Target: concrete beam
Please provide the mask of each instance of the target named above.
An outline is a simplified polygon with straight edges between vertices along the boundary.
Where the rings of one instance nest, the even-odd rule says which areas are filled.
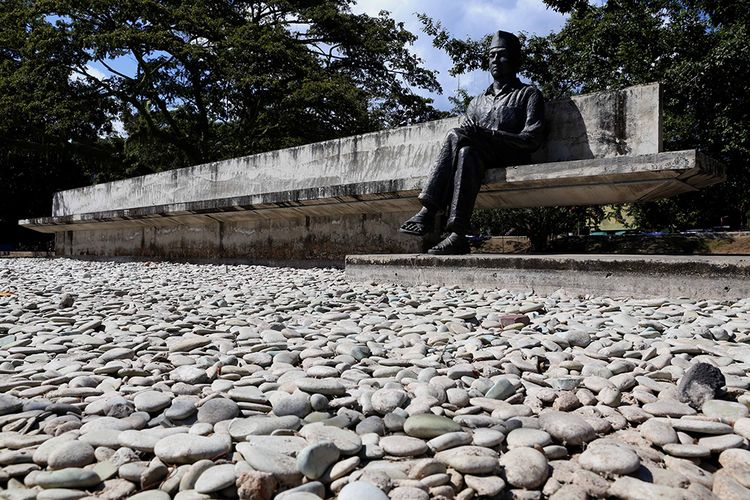
[[[549,294],[561,288],[571,293],[594,296],[667,297],[685,297],[707,299],[738,299],[750,296],[750,256],[654,256],[632,255],[500,255],[434,256],[417,254],[413,255],[350,255],[346,257],[346,274],[349,279],[361,282],[373,281],[411,285],[454,285],[486,289],[532,290],[539,294]]]
[[[629,157],[616,157],[529,165],[489,170],[477,201],[478,207],[517,207],[622,203],[648,200],[695,190],[724,179],[723,166],[693,150]],[[122,227],[201,224],[210,221],[234,221],[276,218],[327,217],[354,214],[373,214],[410,211],[418,207],[416,198],[425,177],[412,177],[264,193],[246,196],[88,213],[25,220],[19,221],[21,225],[43,232]]]

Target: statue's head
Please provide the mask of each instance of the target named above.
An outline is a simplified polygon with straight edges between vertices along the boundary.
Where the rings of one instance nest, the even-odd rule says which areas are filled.
[[[521,45],[520,41],[514,34],[503,31],[498,31],[493,34],[489,52],[489,66],[492,76],[496,80],[516,74],[520,68],[521,56]]]

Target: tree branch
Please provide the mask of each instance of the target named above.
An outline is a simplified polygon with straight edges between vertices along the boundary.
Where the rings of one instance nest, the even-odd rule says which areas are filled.
[[[135,78],[129,76],[122,73],[118,71],[113,68],[102,59],[97,59],[97,63],[98,62],[104,66],[108,71],[120,77],[131,81],[135,81]]]
[[[187,135],[183,132],[175,120],[164,101],[156,90],[149,86],[146,92],[148,96],[156,105],[160,110],[172,131],[177,142],[182,143],[188,151],[195,151],[187,139]],[[147,84],[146,78],[151,79],[151,75],[156,71],[152,71],[148,64],[150,64],[136,48],[130,49],[134,55],[140,66],[144,67],[144,78],[143,83]]]

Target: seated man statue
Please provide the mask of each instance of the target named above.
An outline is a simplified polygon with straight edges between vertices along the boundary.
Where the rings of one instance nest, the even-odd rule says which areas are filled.
[[[474,98],[469,105],[463,125],[449,132],[419,198],[423,208],[400,226],[400,232],[423,237],[432,232],[437,212],[444,211],[448,216],[446,227],[447,237],[429,250],[430,254],[453,255],[470,253],[466,233],[470,228],[470,219],[485,171],[490,168],[529,163],[531,153],[541,145],[544,133],[544,100],[538,89],[520,82],[516,75],[520,67],[521,47],[519,39],[511,33],[499,31],[493,35],[489,56],[489,66],[494,82],[484,93]]]

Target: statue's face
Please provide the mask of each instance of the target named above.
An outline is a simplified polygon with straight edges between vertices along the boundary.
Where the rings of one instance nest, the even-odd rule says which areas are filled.
[[[508,45],[506,40],[500,38],[498,46],[491,48],[489,52],[489,68],[492,75],[495,80],[496,80],[516,74],[516,61],[513,60],[512,52]]]

